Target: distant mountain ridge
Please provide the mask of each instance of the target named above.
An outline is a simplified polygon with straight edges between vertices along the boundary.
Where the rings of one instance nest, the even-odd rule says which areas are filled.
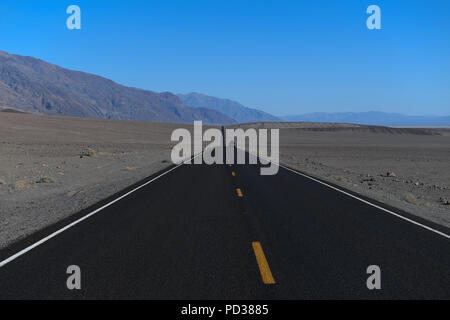
[[[232,100],[219,98],[198,93],[189,93],[187,94],[179,94],[177,95],[186,106],[194,108],[206,108],[215,110],[224,114],[240,123],[259,122],[276,122],[281,121],[281,119],[262,111],[246,107],[238,102]]]
[[[348,123],[384,126],[402,126],[419,127],[450,126],[450,116],[412,116],[395,113],[389,113],[373,111],[366,112],[316,113],[277,117],[257,109],[248,108],[235,101],[194,93],[175,95],[169,92],[160,93],[124,86],[102,77],[78,71],[68,70],[35,58],[15,55],[0,51],[0,112],[23,112],[40,114],[127,120],[163,122],[188,123],[199,120],[209,124],[223,124],[273,122],[321,122]]]
[[[168,92],[160,93],[123,86],[105,78],[87,73],[65,69],[35,58],[9,54],[0,50],[0,105],[31,113],[126,120],[132,120],[166,122],[192,122],[196,120],[202,120],[206,123],[217,124],[229,124],[236,123],[233,119],[217,111],[203,108],[195,109],[185,106],[176,95]]]
[[[353,112],[331,113],[321,113],[321,112],[287,116],[282,117],[283,121],[296,122],[317,122],[340,123],[350,123],[367,125],[390,126],[430,127],[437,126],[450,126],[450,116],[413,116],[396,113],[388,113],[376,111],[371,111],[367,112]]]

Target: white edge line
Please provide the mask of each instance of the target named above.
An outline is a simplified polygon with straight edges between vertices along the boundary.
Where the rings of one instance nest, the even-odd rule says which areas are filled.
[[[404,216],[394,212],[382,207],[363,199],[356,196],[345,191],[328,184],[312,177],[302,173],[280,164],[275,162],[273,164],[292,172],[314,181],[344,194],[376,208],[416,225],[423,228],[435,233],[448,239],[450,239],[450,235],[420,223]],[[272,162],[269,159],[256,155],[258,157],[270,163]],[[255,156],[255,154],[252,155]]]
[[[33,244],[4,260],[0,262],[0,268],[11,262],[35,248],[76,225],[115,203],[151,183],[181,166],[186,163],[191,161],[201,155],[201,153],[193,157],[172,168],[147,182],[110,202],[90,213],[64,227]],[[314,181],[360,201],[411,223],[449,239],[450,239],[450,235],[444,233],[435,229],[403,216],[377,205],[356,196],[333,186],[307,175],[280,164],[273,162],[276,165],[289,171]],[[257,156],[266,161],[271,162],[270,160],[257,155]]]
[[[164,172],[158,176],[128,192],[112,201],[99,208],[77,220],[58,230],[29,246],[6,259],[0,262],[0,268],[4,267],[4,266],[37,247],[67,230],[78,224],[119,201],[156,180],[178,168],[184,164],[193,160],[201,155],[203,153],[200,153],[195,156],[186,160],[172,168]]]

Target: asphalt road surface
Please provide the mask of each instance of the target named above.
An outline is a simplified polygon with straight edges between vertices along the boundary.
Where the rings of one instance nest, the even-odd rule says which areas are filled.
[[[260,176],[259,165],[182,165],[175,168],[139,189],[117,200],[118,196],[126,194],[131,188],[54,226],[48,228],[0,252],[0,299],[95,299],[353,299],[450,299],[450,247],[449,230],[420,220],[394,209],[390,213],[283,167],[276,176]],[[368,278],[367,267],[375,264],[381,269],[381,290],[368,290],[366,283]],[[78,265],[81,270],[81,290],[69,290],[66,285],[69,265]],[[99,208],[103,208],[65,230],[60,229]],[[40,244],[36,242],[55,232],[60,232]],[[5,260],[25,248],[29,248],[9,261]],[[400,213],[408,221],[391,213]]]

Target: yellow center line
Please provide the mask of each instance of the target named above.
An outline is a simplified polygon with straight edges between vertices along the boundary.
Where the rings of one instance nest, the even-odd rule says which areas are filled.
[[[240,188],[238,188],[236,189],[238,197],[242,198],[243,196],[243,194]]]
[[[252,242],[253,249],[255,254],[256,258],[260,271],[262,279],[264,284],[275,284],[275,279],[274,279],[267,261],[261,245],[260,242]]]

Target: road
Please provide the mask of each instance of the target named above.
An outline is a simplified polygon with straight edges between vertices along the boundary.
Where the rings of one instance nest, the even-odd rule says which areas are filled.
[[[32,236],[0,253],[0,262],[31,245],[35,246],[0,268],[0,299],[291,299],[450,299],[450,247],[449,230],[418,219],[390,208],[399,217],[307,177],[281,167],[276,176],[260,176],[259,165],[180,165],[132,193],[132,188],[122,192],[123,198],[113,197],[60,223]],[[66,268],[75,264],[81,268],[82,290],[68,290]],[[375,264],[381,269],[381,290],[368,290],[366,268]],[[35,245],[40,239],[59,231],[44,243]],[[102,208],[81,222],[76,221],[96,209]],[[75,221],[74,226],[62,231],[63,226]]]

